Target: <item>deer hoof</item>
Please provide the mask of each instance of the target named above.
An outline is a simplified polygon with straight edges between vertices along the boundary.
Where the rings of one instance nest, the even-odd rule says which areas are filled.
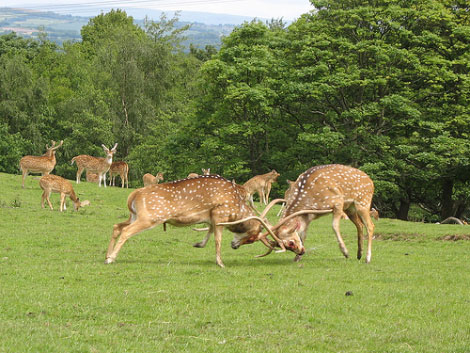
[[[203,242],[200,242],[193,244],[193,247],[200,248],[204,248],[205,244],[201,243]]]
[[[106,258],[105,262],[103,263],[108,264],[110,264],[114,262],[114,259],[110,258]]]

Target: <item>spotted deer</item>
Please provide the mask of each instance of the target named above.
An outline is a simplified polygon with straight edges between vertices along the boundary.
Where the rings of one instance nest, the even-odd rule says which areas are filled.
[[[52,145],[50,147],[46,144],[46,152],[41,156],[33,156],[29,155],[22,157],[19,163],[22,174],[22,187],[24,188],[25,179],[28,173],[41,173],[42,175],[46,175],[50,173],[54,168],[56,164],[56,159],[55,154],[57,149],[63,145],[63,140],[61,140],[59,145],[55,146],[56,142],[51,140]]]
[[[259,239],[263,226],[273,236],[282,251],[286,250],[282,243],[270,230],[270,226],[264,219],[265,214],[256,217],[250,206],[246,204],[246,197],[244,189],[235,183],[217,175],[205,175],[194,178],[153,185],[135,190],[129,195],[127,203],[130,213],[129,219],[125,221],[114,225],[112,236],[108,247],[105,264],[114,262],[121,248],[129,238],[143,231],[165,223],[177,226],[184,226],[203,223],[209,225],[209,234],[214,233],[216,253],[216,264],[224,268],[221,256],[221,246],[222,232],[224,227],[223,222],[229,222],[244,219],[236,224],[226,226],[230,231],[245,238],[245,242],[252,242]],[[269,247],[269,242],[263,237],[261,241]],[[299,248],[296,253],[303,254],[305,248]]]
[[[95,157],[87,155],[80,155],[73,157],[71,163],[76,163],[78,169],[76,175],[76,184],[80,183],[81,174],[85,169],[89,172],[98,174],[99,181],[98,182],[100,188],[102,180],[106,188],[106,174],[110,168],[112,161],[113,156],[116,151],[117,145],[117,142],[111,150],[109,150],[105,145],[101,144],[106,154],[106,158],[100,157]]]
[[[271,172],[253,177],[243,184],[243,186],[246,190],[249,195],[249,201],[253,208],[254,207],[253,196],[256,193],[258,193],[260,200],[260,204],[266,205],[268,202],[271,189],[272,183],[276,181],[276,180],[280,174],[273,170]]]
[[[374,183],[367,174],[357,169],[347,166],[336,164],[312,167],[300,175],[287,194],[285,199],[274,200],[265,209],[265,213],[276,203],[286,201],[285,210],[278,224],[270,229],[282,241],[289,239],[294,235],[299,235],[303,245],[305,241],[307,229],[311,221],[329,213],[333,214],[332,226],[341,251],[345,257],[350,256],[340,233],[340,220],[344,212],[356,226],[358,243],[357,258],[361,260],[363,248],[363,226],[365,225],[368,237],[368,243],[366,259],[366,263],[371,262],[372,250],[372,241],[374,230],[374,225],[371,219],[370,209],[374,191]],[[271,252],[276,244],[272,244],[265,256]],[[268,233],[264,233],[260,238],[266,237]],[[295,257],[298,261],[300,256]]]
[[[87,200],[81,202],[75,193],[71,183],[67,180],[59,176],[48,174],[41,177],[39,181],[39,184],[43,192],[41,200],[41,207],[44,208],[44,201],[46,200],[51,210],[54,210],[50,200],[50,194],[53,192],[60,193],[60,212],[67,209],[66,208],[65,200],[67,195],[73,202],[75,211],[77,211],[81,207],[89,205],[89,201]]]
[[[201,175],[210,175],[210,168],[206,169],[202,168],[202,169],[203,174]],[[189,178],[195,178],[200,176],[199,174],[195,173],[191,173],[186,177]]]
[[[158,172],[155,176],[149,173],[144,174],[143,178],[143,182],[144,186],[152,185],[153,184],[157,184],[164,179],[163,173],[162,172]]]
[[[126,188],[128,188],[128,177],[129,167],[127,163],[123,161],[116,161],[111,164],[109,171],[110,176],[109,181],[109,186],[115,186],[115,179],[117,175],[119,175],[121,180],[121,187],[124,188],[124,184],[126,184]]]

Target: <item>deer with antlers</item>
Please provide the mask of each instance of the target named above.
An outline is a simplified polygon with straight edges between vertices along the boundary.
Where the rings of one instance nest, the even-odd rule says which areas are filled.
[[[80,183],[81,174],[85,169],[89,172],[98,174],[99,181],[98,182],[100,188],[102,180],[106,188],[106,174],[110,168],[112,161],[113,156],[116,151],[117,145],[117,142],[111,150],[107,148],[103,143],[102,147],[106,154],[106,158],[100,157],[95,157],[87,155],[80,155],[72,158],[71,164],[76,163],[78,168],[76,176],[76,184]]]
[[[67,180],[59,176],[48,174],[41,177],[39,184],[43,192],[41,200],[41,207],[44,208],[44,201],[46,200],[51,210],[53,209],[50,199],[51,192],[60,193],[60,212],[67,209],[66,208],[65,200],[67,195],[73,202],[75,211],[78,211],[79,208],[90,204],[88,200],[81,202],[75,193],[71,183]]]
[[[370,209],[374,191],[374,183],[367,174],[355,168],[337,164],[312,167],[299,176],[295,183],[293,183],[286,194],[286,199],[278,199],[271,202],[263,212],[266,213],[276,203],[286,201],[284,212],[278,224],[270,229],[281,242],[295,235],[299,235],[303,245],[310,222],[319,217],[329,213],[333,213],[333,220],[332,225],[341,251],[345,257],[349,256],[348,251],[341,236],[339,224],[344,212],[356,226],[358,243],[357,258],[361,260],[363,248],[363,226],[365,225],[368,237],[368,243],[366,259],[366,263],[371,262],[372,250],[372,241],[374,229]],[[263,241],[270,248],[264,256],[272,252],[276,244]],[[269,234],[265,233],[259,236],[260,240]],[[239,245],[244,244],[244,239],[239,239]],[[230,222],[223,225],[233,225],[237,222]],[[300,260],[299,254],[295,260]]]
[[[109,186],[115,186],[115,179],[117,175],[119,175],[121,180],[121,187],[124,188],[124,184],[126,184],[126,188],[128,188],[128,177],[129,167],[127,163],[123,161],[116,161],[111,164],[109,171],[110,176],[109,181]]]
[[[164,179],[163,173],[162,172],[158,172],[155,176],[149,173],[144,174],[143,178],[143,182],[144,186],[152,185],[153,184],[157,184]]]
[[[246,190],[249,195],[249,201],[253,208],[254,207],[253,196],[256,193],[258,193],[261,204],[267,205],[269,199],[269,195],[271,190],[272,183],[276,181],[280,174],[273,170],[271,172],[253,177],[243,184],[243,186]]]
[[[41,173],[42,175],[46,175],[50,173],[54,168],[56,164],[56,159],[55,154],[57,149],[63,145],[63,140],[61,140],[59,145],[55,146],[56,142],[51,140],[52,145],[50,147],[46,144],[46,153],[41,156],[32,156],[30,155],[22,157],[19,163],[22,174],[22,187],[24,188],[25,179],[28,173]]]
[[[216,253],[216,264],[224,268],[221,256],[221,242],[224,223],[243,219],[243,221],[227,226],[230,231],[236,234],[247,243],[260,239],[267,247],[271,246],[265,237],[260,238],[262,227],[266,228],[268,232],[276,241],[281,248],[281,251],[285,251],[284,243],[277,239],[275,234],[270,231],[271,226],[264,221],[265,213],[258,217],[246,202],[246,195],[244,189],[235,183],[217,175],[206,175],[190,179],[186,179],[160,184],[151,185],[134,191],[129,196],[127,202],[130,213],[129,219],[114,226],[106,257],[106,264],[114,262],[123,244],[132,236],[161,224],[167,223],[177,226],[183,226],[204,223],[209,225],[209,234],[214,233]],[[303,254],[305,250],[301,244],[300,239],[297,235],[297,248],[289,248],[299,254]]]

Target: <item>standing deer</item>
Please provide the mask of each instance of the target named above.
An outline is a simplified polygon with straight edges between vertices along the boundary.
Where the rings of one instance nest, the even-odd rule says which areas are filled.
[[[65,201],[67,195],[74,203],[74,208],[76,212],[81,207],[89,205],[89,201],[87,200],[81,202],[75,193],[71,183],[67,180],[59,176],[48,174],[40,178],[39,184],[43,192],[41,200],[41,207],[44,208],[44,201],[47,200],[49,206],[52,211],[53,209],[50,199],[50,194],[53,192],[60,193],[60,212],[66,210],[66,206]]]
[[[286,208],[278,224],[270,229],[282,241],[290,238],[295,234],[299,235],[303,245],[310,222],[319,217],[328,213],[333,213],[333,220],[332,225],[341,251],[345,257],[349,256],[348,251],[341,236],[339,226],[343,211],[355,225],[357,230],[358,245],[357,258],[361,259],[363,248],[363,226],[365,225],[368,236],[368,245],[366,259],[366,263],[371,262],[372,248],[372,241],[374,230],[374,225],[371,219],[370,209],[374,190],[374,183],[367,174],[357,169],[343,165],[333,164],[313,167],[300,175],[287,194],[287,200],[281,199],[275,200],[268,205],[264,211],[265,214],[276,202],[286,201]],[[271,244],[270,250],[264,256],[271,253],[275,244]],[[267,237],[267,232],[259,238]],[[296,260],[300,260],[300,256],[296,256]],[[236,224],[233,222],[224,224]]]
[[[246,189],[250,196],[249,197],[250,204],[254,207],[253,197],[254,193],[258,193],[260,200],[260,204],[267,204],[269,199],[269,195],[271,190],[272,183],[276,181],[276,180],[280,174],[273,170],[270,172],[262,175],[258,175],[248,180],[243,186]]]
[[[115,152],[118,144],[116,143],[110,151],[103,143],[102,147],[106,153],[106,158],[99,157],[95,157],[87,155],[80,155],[72,158],[71,164],[75,162],[78,168],[76,176],[76,184],[80,183],[81,174],[85,169],[89,172],[98,174],[99,180],[99,187],[101,187],[102,180],[106,188],[106,174],[110,167],[112,163],[112,159]]]
[[[203,168],[201,169],[203,173],[202,175],[210,175],[210,168],[206,169]],[[191,173],[186,177],[189,178],[195,178],[200,176],[199,174],[195,173]]]
[[[154,177],[151,173],[147,173],[143,176],[143,180],[144,186],[152,185],[153,184],[157,184],[164,179],[163,174],[164,173],[158,172]]]
[[[51,140],[52,144],[50,148],[47,144],[46,147],[46,153],[41,156],[33,156],[29,155],[22,157],[19,163],[22,174],[22,188],[24,188],[24,184],[26,176],[30,173],[41,173],[42,175],[46,175],[50,173],[54,168],[56,164],[56,159],[55,154],[57,149],[63,145],[63,141],[62,139],[59,145],[55,146],[56,142]]]
[[[116,175],[119,175],[121,180],[122,186],[120,187],[124,188],[124,183],[126,183],[126,188],[128,188],[128,177],[129,167],[127,163],[123,161],[116,161],[111,164],[109,171],[110,176],[109,180],[109,184],[111,187],[111,183],[112,181],[112,186],[115,186],[115,181]]]
[[[242,222],[226,227],[232,232],[237,234],[247,242],[252,242],[260,238],[262,227],[265,227],[284,252],[285,250],[283,244],[270,230],[270,226],[263,220],[264,214],[259,217],[255,216],[253,211],[246,203],[246,196],[242,187],[224,178],[216,175],[208,175],[194,178],[153,185],[138,189],[131,193],[128,198],[127,203],[130,213],[129,219],[114,226],[106,257],[106,264],[114,262],[123,244],[132,236],[161,224],[167,223],[177,226],[183,226],[204,223],[209,225],[209,234],[214,233],[216,252],[216,264],[224,268],[220,252],[223,227],[220,223],[234,221],[244,218]],[[302,247],[294,250],[300,255],[306,250]],[[270,246],[264,236],[261,240],[266,246]],[[299,238],[297,244],[301,244]]]

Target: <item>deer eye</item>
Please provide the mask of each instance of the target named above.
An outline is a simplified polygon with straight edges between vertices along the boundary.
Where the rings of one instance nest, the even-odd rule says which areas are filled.
[[[288,243],[288,245],[291,249],[292,248],[295,246],[295,242],[292,240],[291,239]]]

